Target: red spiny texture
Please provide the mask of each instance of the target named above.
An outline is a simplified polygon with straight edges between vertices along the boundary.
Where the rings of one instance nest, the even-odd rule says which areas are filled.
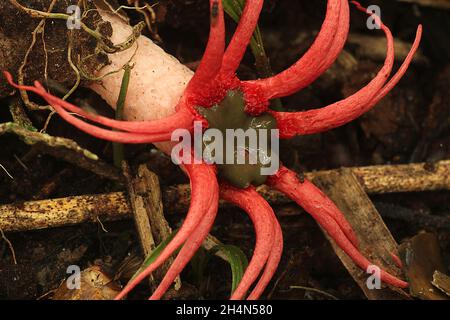
[[[61,117],[81,130],[99,138],[115,142],[130,143],[144,143],[170,141],[173,130],[180,128],[192,130],[194,120],[207,121],[194,110],[196,106],[209,107],[221,101],[229,90],[239,89],[243,91],[246,104],[245,111],[253,116],[268,111],[276,118],[281,138],[289,138],[295,135],[317,133],[342,125],[356,118],[371,108],[398,83],[406,71],[419,45],[422,32],[421,25],[417,30],[416,38],[408,55],[396,74],[386,83],[394,62],[393,38],[388,28],[382,24],[379,17],[373,16],[387,36],[387,56],[383,67],[368,85],[351,96],[324,108],[302,112],[277,112],[268,110],[270,99],[289,95],[307,86],[320,76],[336,59],[341,51],[347,38],[349,27],[349,6],[347,0],[328,0],[326,18],[319,33],[310,49],[294,65],[277,75],[266,79],[242,81],[237,78],[235,73],[249,43],[263,5],[263,0],[247,1],[239,24],[226,50],[224,42],[225,32],[222,1],[210,0],[211,19],[208,43],[198,69],[174,109],[176,113],[164,119],[152,121],[119,121],[92,114],[50,94],[37,81],[34,86],[17,86],[9,72],[4,73],[9,83],[19,89],[34,92],[45,99]],[[204,164],[182,164],[191,181],[191,205],[182,227],[156,260],[126,286],[116,299],[121,299],[184,244],[180,252],[159,286],[150,298],[159,299],[190,260],[210,230],[217,212],[219,191],[215,167]],[[254,254],[240,284],[232,295],[232,299],[242,299],[260,274],[260,278],[247,298],[256,299],[260,297],[274,274],[280,261],[283,248],[282,231],[273,211],[263,198],[251,187],[244,190],[236,189],[224,183],[220,186],[222,198],[238,205],[248,213],[255,227],[256,239]],[[283,167],[278,173],[268,179],[268,184],[284,192],[306,210],[353,260],[363,270],[371,263],[357,250],[357,239],[351,227],[340,210],[321,191],[308,181],[299,181],[294,173]],[[381,275],[383,281],[402,288],[406,287],[407,283],[383,271]],[[110,128],[104,129],[86,122],[70,113],[75,113],[97,124]],[[164,152],[170,152],[170,144],[158,144]],[[359,3],[353,2],[359,10],[366,11]],[[150,115],[144,115],[143,119],[150,119]]]
[[[220,72],[213,81],[204,84],[201,92],[189,96],[185,95],[183,97],[183,102],[190,106],[202,106],[206,108],[210,107],[213,105],[221,102],[229,90],[239,89],[241,82],[236,76],[224,77]],[[191,110],[195,113],[196,119],[194,120],[200,120],[204,118],[198,114],[196,110]]]
[[[148,276],[174,253],[191,235],[195,233],[203,218],[209,211],[211,207],[217,208],[219,189],[214,168],[205,164],[184,164],[183,166],[190,179],[191,193],[191,199],[190,208],[187,214],[186,218],[178,232],[152,264],[151,264],[135,278],[128,283],[126,287],[122,290],[116,298],[116,300],[122,299],[126,295],[137,285]],[[208,188],[204,187],[208,184]]]
[[[222,182],[220,188],[220,192],[221,198],[238,206],[245,211],[246,211],[253,223],[256,234],[256,242],[254,252],[249,264],[238,286],[231,296],[231,300],[243,299],[250,287],[254,282],[264,267],[272,250],[273,242],[276,233],[273,218],[274,214],[272,209],[268,203],[256,192],[252,185],[246,189],[238,189]]]
[[[265,96],[264,90],[260,87],[256,86],[248,86],[246,82],[241,83],[246,103],[245,111],[250,115],[257,116],[267,111],[269,107],[270,103],[268,99]]]
[[[258,20],[263,4],[264,0],[255,0],[251,1],[246,1],[245,6],[235,33],[234,34],[225,52],[222,64],[221,74],[227,77],[234,76],[235,73],[244,55],[257,24]]]
[[[312,184],[300,181],[295,173],[284,167],[282,167],[276,175],[270,177],[269,184],[273,187],[284,193],[307,211],[322,227],[333,239],[336,243],[353,261],[357,265],[365,271],[372,263],[363,256],[347,237],[337,222],[327,212],[339,209],[316,187],[312,188]],[[407,283],[390,274],[383,270],[380,271],[381,280],[389,284],[402,288],[408,287]]]
[[[192,234],[188,238],[167,272],[159,285],[150,298],[150,300],[159,300],[171,285],[175,279],[189,262],[202,244],[211,229],[216,217],[218,209],[218,193],[215,192],[212,200],[212,204]]]

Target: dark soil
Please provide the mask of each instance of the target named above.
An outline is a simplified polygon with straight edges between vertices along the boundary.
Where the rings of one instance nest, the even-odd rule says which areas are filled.
[[[323,134],[296,138],[283,143],[281,152],[284,165],[299,171],[378,164],[422,162],[450,159],[450,106],[449,102],[450,74],[450,45],[448,41],[450,11],[391,0],[373,1],[362,4],[380,4],[384,23],[390,27],[397,41],[412,43],[417,24],[424,24],[424,36],[421,46],[421,58],[414,62],[399,85],[371,111],[360,119],[340,128]],[[141,256],[133,221],[104,223],[105,232],[100,224],[88,224],[47,230],[5,234],[14,247],[17,261],[15,266],[7,242],[0,240],[0,299],[36,299],[56,288],[66,276],[66,266],[76,264],[83,269],[93,264],[101,264],[105,271],[113,276],[125,258],[130,255]],[[282,262],[265,296],[274,299],[326,299],[318,293],[288,288],[297,285],[317,288],[343,299],[365,299],[364,295],[341,264],[315,222],[307,214],[291,216],[285,207],[277,207],[276,211],[283,227],[285,248]],[[0,164],[15,178],[13,180],[0,168],[0,204],[122,190],[124,186],[97,176],[80,168],[44,154],[10,134],[1,136]],[[342,98],[363,87],[383,63],[383,58],[370,49],[370,42],[351,40],[363,35],[375,39],[383,36],[381,32],[369,30],[365,27],[365,16],[352,9],[349,42],[345,49],[355,60],[350,65],[340,60],[311,86],[301,92],[283,100],[284,107],[294,111],[319,107]],[[311,44],[324,16],[326,1],[307,1],[272,0],[266,1],[260,24],[265,46],[274,70],[279,71],[292,64]],[[371,197],[398,243],[424,229],[436,233],[440,242],[446,268],[450,271],[450,228],[426,223],[426,216],[450,216],[450,191],[402,194],[379,195]],[[159,34],[163,41],[162,46],[185,64],[200,60],[208,33],[208,7],[205,1],[166,1],[155,7]],[[217,258],[211,258],[200,275],[189,266],[182,275],[186,297],[211,299],[226,298],[229,294],[231,282],[229,266]],[[211,233],[225,243],[237,245],[250,257],[254,241],[252,225],[243,213],[236,209],[223,209],[220,213]],[[162,187],[186,181],[181,172],[166,158],[150,152],[150,146],[126,146],[126,156],[133,166],[146,161],[159,176]],[[56,116],[51,121],[47,131],[51,135],[70,138],[112,164],[111,144],[97,140],[75,129]],[[253,56],[248,52],[239,71],[241,78],[256,78]],[[80,88],[71,99],[77,103],[103,103],[89,91]],[[48,114],[45,110],[27,113],[36,128],[42,129]],[[0,123],[12,121],[8,110],[10,99],[5,98],[0,101]],[[395,215],[402,211],[423,215],[425,219],[409,220]],[[177,227],[184,216],[168,212],[167,216],[172,227]],[[144,285],[132,298],[148,297],[148,290]],[[228,37],[236,24],[227,19]],[[130,13],[131,21],[135,24],[142,16]],[[18,42],[22,37],[20,29],[8,31],[17,33]]]

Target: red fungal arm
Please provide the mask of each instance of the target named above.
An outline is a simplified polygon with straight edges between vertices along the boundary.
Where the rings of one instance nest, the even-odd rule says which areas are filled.
[[[400,258],[395,254],[391,252],[390,251],[390,255],[393,261],[397,267],[401,269],[403,268],[403,264]]]
[[[191,112],[186,108],[181,109],[172,115],[162,119],[149,121],[124,121],[112,119],[90,113],[66,101],[54,96],[47,92],[39,82],[35,82],[35,86],[39,91],[32,90],[47,101],[50,105],[57,104],[61,107],[73,113],[75,113],[91,121],[98,123],[98,124],[120,130],[137,133],[153,134],[162,133],[170,133],[176,129],[183,128],[191,130],[193,126],[192,123],[194,118]]]
[[[416,34],[415,40],[407,56],[402,64],[396,73],[389,81],[376,95],[370,103],[366,108],[368,110],[378,103],[381,99],[385,97],[398,83],[406,72],[410,64],[413,59],[415,53],[419,47],[422,35],[422,25],[419,25],[417,29]]]
[[[183,109],[165,119],[150,121],[119,121],[96,115],[87,112],[67,102],[46,92],[44,88],[37,82],[35,82],[35,87],[29,86],[21,86],[14,83],[11,74],[5,71],[4,74],[8,82],[15,88],[33,92],[44,98],[49,104],[53,106],[56,112],[65,120],[80,129],[96,137],[114,142],[129,143],[149,143],[170,140],[172,131],[178,128],[192,129],[192,125],[193,117],[188,110]],[[129,131],[131,132],[120,132],[103,129],[87,123],[66,111],[66,109],[102,125],[109,126],[115,129]]]
[[[326,56],[323,63],[320,67],[316,72],[308,72],[310,73],[303,72],[301,76],[305,78],[302,84],[297,90],[302,89],[307,86],[313,82],[324,72],[331,66],[338,57],[342,50],[346,42],[348,35],[350,23],[350,10],[349,5],[347,1],[341,1],[341,4],[339,20],[337,30],[330,48]]]
[[[264,0],[247,0],[238,25],[236,30],[225,52],[222,64],[221,74],[222,74],[224,78],[233,76],[237,69],[244,55],[258,21],[259,16],[263,5]]]
[[[327,210],[332,200],[323,201],[324,194],[308,187],[306,183],[307,190],[303,190],[305,187],[305,182],[300,182],[295,173],[282,166],[277,174],[270,178],[269,184],[284,193],[302,207],[315,219],[337,244],[353,261],[357,265],[363,270],[367,270],[368,266],[373,264],[363,256],[347,237],[337,222],[327,214],[323,212]],[[408,283],[390,274],[383,270],[380,271],[381,280],[388,284],[402,288],[408,287]]]
[[[218,206],[218,193],[214,193],[214,199],[212,200],[212,204],[208,211],[192,234],[188,238],[159,285],[150,298],[150,300],[159,300],[172,284],[175,279],[181,272],[189,262],[199,248],[202,244],[211,229],[217,214]]]
[[[302,179],[302,183],[297,185],[295,190],[296,194],[299,198],[303,199],[303,203],[302,207],[306,206],[310,209],[335,221],[348,239],[355,247],[358,247],[358,243],[357,238],[352,228],[339,208],[319,189],[313,184],[306,179]],[[267,182],[269,185],[273,185],[277,183],[279,176],[288,174],[289,175],[296,174],[284,167],[281,167],[276,175],[269,177]],[[308,213],[309,211],[304,208]]]
[[[320,76],[332,65],[337,58],[341,52],[346,42],[349,30],[350,20],[350,10],[349,5],[347,1],[341,1],[341,5],[340,9],[338,26],[330,47],[329,50],[322,52],[322,55],[315,58],[319,60],[323,60],[322,64],[316,69],[306,68],[302,71],[301,76],[298,80],[299,82],[299,87],[294,91],[298,91],[306,87],[316,80]],[[310,65],[310,62],[305,62],[305,65]]]
[[[269,283],[275,273],[280,261],[282,255],[283,247],[283,239],[282,230],[280,225],[275,215],[272,210],[271,215],[272,221],[274,228],[275,233],[274,235],[272,249],[270,253],[263,273],[253,290],[250,294],[247,299],[250,300],[254,300],[259,299]],[[263,198],[262,201],[266,201]]]
[[[206,83],[211,82],[217,75],[221,67],[225,44],[225,32],[223,8],[221,0],[210,0],[211,21],[210,22],[210,32],[207,46],[199,66],[196,71],[193,77],[190,81],[184,95],[197,94],[203,90]]]
[[[388,42],[388,49],[387,56],[384,67],[380,70],[376,77],[365,87],[351,96],[326,107],[302,112],[270,112],[276,118],[280,131],[280,138],[289,138],[298,135],[303,135],[323,132],[350,122],[369,110],[394,87],[405,73],[419,45],[423,28],[419,25],[417,31],[415,40],[408,55],[400,68],[388,83],[384,85],[389,75],[393,62],[394,57],[392,36],[388,28],[381,24],[382,29],[386,34]]]
[[[160,254],[157,259],[135,278],[129,282],[125,288],[116,296],[115,300],[119,300],[126,296],[130,291],[157,268],[179,248],[195,231],[200,224],[203,218],[209,211],[211,207],[215,207],[218,199],[219,189],[214,168],[205,164],[184,164],[183,166],[190,178],[191,192],[191,201],[189,211],[183,224],[173,239]],[[208,188],[204,188],[207,184]]]
[[[265,265],[271,251],[275,232],[272,219],[273,211],[269,205],[255,190],[252,185],[246,189],[238,189],[224,183],[222,183],[220,189],[221,198],[235,204],[247,212],[254,225],[256,236],[256,241],[255,248],[253,255],[241,281],[231,297],[232,300],[243,299],[250,287],[256,279]]]
[[[329,55],[330,46],[334,43],[333,39],[338,35],[340,39],[336,39],[337,43],[341,45],[346,39],[346,33],[337,32],[341,8],[341,0],[329,0],[327,6],[327,13],[319,34],[312,45],[304,55],[294,64],[289,68],[282,72],[272,77],[264,79],[244,82],[244,90],[250,94],[255,91],[266,100],[290,95],[291,94],[308,85],[312,80],[316,78],[322,73],[321,66]],[[348,20],[342,19],[342,24],[348,24]]]
[[[158,134],[145,134],[122,132],[114,131],[105,129],[89,124],[78,118],[72,115],[63,108],[57,103],[53,103],[52,105],[55,110],[63,119],[79,129],[97,138],[119,143],[136,144],[159,142],[170,140],[171,136],[170,132]]]

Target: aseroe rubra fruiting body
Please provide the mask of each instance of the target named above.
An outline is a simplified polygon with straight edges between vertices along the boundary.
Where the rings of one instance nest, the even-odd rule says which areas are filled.
[[[38,82],[33,86],[19,86],[13,83],[12,75],[5,72],[8,81],[17,88],[34,92],[45,99],[61,117],[78,128],[98,138],[124,143],[153,143],[169,141],[174,130],[181,128],[192,130],[194,121],[198,120],[208,123],[208,119],[200,114],[198,107],[207,108],[220,104],[231,91],[241,92],[245,105],[244,112],[252,117],[269,116],[278,129],[280,138],[288,138],[298,135],[312,134],[335,128],[355,119],[370,109],[394,87],[405,73],[419,45],[422,29],[418,27],[415,40],[409,53],[398,71],[388,80],[394,64],[394,47],[392,34],[376,15],[372,16],[385,34],[387,41],[387,52],[384,64],[377,74],[365,87],[346,98],[325,107],[301,112],[280,112],[269,109],[269,100],[290,95],[312,83],[335,61],[345,44],[349,28],[349,4],[347,0],[328,0],[326,16],[320,31],[311,47],[295,64],[277,75],[264,79],[242,81],[236,77],[236,73],[258,20],[264,0],[247,1],[238,26],[229,44],[225,48],[225,33],[223,8],[220,0],[210,0],[211,15],[210,34],[206,49],[198,69],[189,81],[177,103],[173,107],[174,113],[161,119],[142,121],[119,121],[91,114],[50,94]],[[141,281],[157,268],[183,244],[180,252],[151,298],[156,299],[160,298],[192,257],[207,235],[216,217],[219,197],[237,205],[249,214],[256,230],[256,242],[253,256],[239,285],[232,295],[231,299],[256,299],[261,295],[277,269],[282,254],[283,242],[281,228],[270,206],[255,190],[253,185],[242,188],[234,186],[224,179],[218,182],[216,165],[202,163],[196,164],[182,163],[182,167],[190,178],[192,194],[191,205],[182,227],[156,260],[126,286],[116,299],[121,299]],[[351,227],[339,209],[320,190],[307,180],[299,179],[296,174],[283,166],[264,182],[283,192],[306,210],[326,231],[359,267],[365,269],[372,263],[359,252],[357,239]],[[380,279],[389,284],[404,288],[408,286],[406,282],[382,270]],[[134,108],[130,119],[155,119],[150,115],[140,117]],[[71,113],[77,114],[90,121],[112,129],[105,129],[89,123]],[[167,152],[169,144],[156,144]],[[247,297],[247,291],[258,278],[257,283]],[[366,11],[359,3],[353,2],[359,10]],[[182,78],[188,79],[192,76],[187,72]]]

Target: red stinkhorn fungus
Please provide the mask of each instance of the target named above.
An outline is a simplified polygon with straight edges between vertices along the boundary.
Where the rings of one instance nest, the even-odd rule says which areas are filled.
[[[392,89],[404,75],[419,45],[422,29],[419,24],[414,43],[404,62],[395,75],[388,81],[394,62],[394,48],[392,34],[376,15],[372,15],[387,37],[387,53],[384,65],[370,83],[349,97],[325,107],[302,112],[278,112],[268,109],[270,99],[287,96],[307,86],[321,75],[336,59],[344,46],[349,30],[349,5],[347,0],[328,0],[326,16],[318,36],[308,51],[290,68],[270,78],[247,81],[240,81],[235,74],[255,28],[264,0],[247,1],[237,29],[226,50],[223,10],[221,0],[210,0],[211,17],[209,41],[199,67],[187,86],[172,115],[162,119],[150,121],[118,121],[91,114],[50,94],[38,82],[33,86],[20,86],[15,84],[10,74],[5,72],[6,79],[17,88],[37,93],[53,106],[60,116],[78,128],[96,137],[110,141],[126,143],[148,143],[169,141],[173,130],[180,128],[192,130],[194,119],[209,123],[199,112],[199,108],[209,108],[220,105],[231,91],[240,92],[246,110],[242,112],[253,119],[263,115],[279,129],[281,139],[297,135],[317,133],[337,127],[353,120],[370,109]],[[247,292],[260,275],[259,280],[246,298],[256,299],[261,295],[275,272],[281,257],[283,242],[280,226],[270,206],[255,190],[251,185],[243,189],[230,185],[231,181],[216,182],[216,166],[204,163],[198,164],[183,163],[182,167],[190,178],[192,193],[191,205],[181,229],[156,260],[126,286],[116,299],[121,299],[141,281],[157,268],[183,244],[181,250],[159,286],[150,298],[155,299],[160,298],[189,261],[210,230],[216,216],[220,188],[220,197],[235,204],[248,213],[255,227],[256,243],[252,259],[238,287],[232,295],[231,299],[241,299],[246,297]],[[371,263],[359,252],[356,236],[340,210],[321,191],[308,181],[300,179],[285,167],[281,167],[277,173],[267,179],[267,184],[283,192],[305,209],[326,231],[359,267],[365,269]],[[408,287],[406,282],[382,270],[381,275],[383,282],[403,288]],[[86,119],[111,129],[104,129],[86,122],[70,113],[75,113]],[[170,144],[156,144],[166,152],[170,151]],[[366,11],[359,3],[352,1],[359,10]],[[141,119],[156,119],[149,116],[142,116]],[[189,73],[185,73],[182,78],[190,78]]]

